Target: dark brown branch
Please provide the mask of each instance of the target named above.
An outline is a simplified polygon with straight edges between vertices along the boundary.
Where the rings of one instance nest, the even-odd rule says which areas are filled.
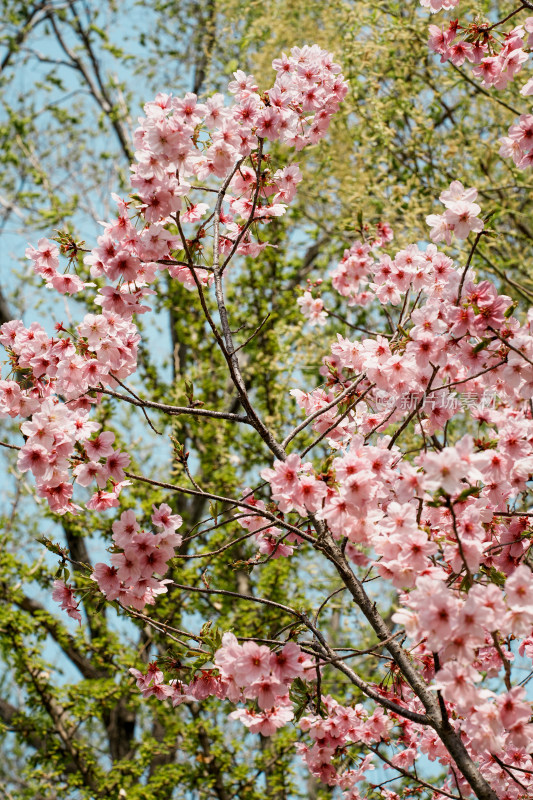
[[[6,299],[0,286],[0,325],[1,325],[12,320],[13,316],[10,309]]]
[[[230,421],[251,424],[250,420],[246,416],[231,413],[187,406],[183,407],[170,405],[154,402],[140,398],[132,397],[118,393],[108,389],[99,389],[102,393],[124,401],[141,408],[146,407],[161,411],[170,415],[176,416],[184,414],[207,417],[217,419],[225,419]]]
[[[29,9],[26,19],[22,26],[17,32],[8,46],[7,51],[0,64],[0,73],[6,69],[13,55],[18,50],[29,34],[45,17],[44,13],[48,7],[48,1],[38,3],[31,9]]]
[[[127,136],[121,123],[114,113],[114,106],[109,97],[107,91],[101,92],[99,88],[95,83],[86,64],[69,48],[58,27],[53,13],[49,12],[47,16],[58,42],[66,56],[70,59],[72,65],[82,76],[93,98],[109,120],[116,134],[126,160],[130,163],[133,159],[133,154]],[[87,50],[94,69],[94,54],[91,47]],[[79,27],[78,32],[87,47],[84,31]],[[96,76],[97,82],[102,85],[97,64]]]

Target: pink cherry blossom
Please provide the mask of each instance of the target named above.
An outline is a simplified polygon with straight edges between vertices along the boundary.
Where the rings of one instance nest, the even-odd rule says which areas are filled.
[[[76,620],[81,624],[81,615],[77,608],[73,588],[69,585],[65,584],[63,580],[55,580],[53,586],[52,599],[61,605],[61,608],[65,610],[69,616]]]

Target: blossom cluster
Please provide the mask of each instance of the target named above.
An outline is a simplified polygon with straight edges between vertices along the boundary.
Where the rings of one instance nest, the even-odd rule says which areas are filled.
[[[387,739],[394,723],[379,706],[370,714],[360,702],[353,707],[340,705],[335,699],[328,695],[323,698],[319,714],[310,714],[301,719],[300,726],[303,731],[308,732],[313,743],[311,747],[303,743],[299,745],[298,749],[311,773],[322,782],[332,786],[339,785],[345,790],[352,789],[345,797],[355,799],[355,784],[367,777],[367,772],[373,768],[371,755],[367,756],[357,770],[350,770],[339,774],[332,761],[342,747],[353,743],[374,744]]]
[[[201,220],[210,208],[206,203],[193,203],[187,195],[197,189],[185,180],[192,176],[201,181],[232,177],[224,197],[228,206],[219,217],[225,227],[219,243],[219,253],[257,254],[267,243],[254,242],[246,229],[253,220],[265,223],[284,212],[302,176],[296,163],[270,174],[261,164],[260,142],[279,140],[299,149],[322,138],[348,87],[330,54],[315,46],[304,46],[275,61],[276,79],[273,87],[261,95],[252,77],[237,71],[228,89],[236,97],[232,106],[226,108],[222,94],[201,103],[192,94],[180,99],[161,94],[145,107],[146,114],[135,134],[136,156],[132,179],[136,199],[126,202],[114,195],[119,210],[116,219],[106,223],[94,249],[83,259],[92,277],[100,282],[93,301],[102,313],[88,313],[72,333],[57,325],[57,336],[50,337],[37,322],[26,328],[19,320],[2,325],[0,340],[9,353],[12,372],[25,374],[24,388],[17,380],[0,382],[0,414],[30,419],[22,425],[27,440],[19,456],[19,467],[34,474],[38,491],[56,513],[76,512],[81,508],[71,500],[74,490],[70,477],[83,488],[95,483],[98,487],[86,506],[94,511],[117,506],[130,456],[112,448],[113,434],[104,432],[91,441],[88,437],[100,427],[89,419],[90,407],[101,400],[100,389],[113,387],[136,371],[139,334],[132,317],[150,310],[144,300],[151,295],[158,272],[164,271],[191,290],[212,283],[212,271],[175,257],[176,251],[195,252],[194,247],[168,229],[168,225],[200,226],[187,240],[198,244],[205,233]],[[57,291],[73,293],[90,286],[75,275],[58,273],[60,251],[54,243],[41,238],[37,248],[29,247],[26,253],[37,273]],[[243,163],[252,154],[251,166]]]
[[[295,510],[304,517],[310,512],[315,513],[320,509],[327,490],[325,483],[314,475],[312,462],[303,463],[299,455],[293,454],[284,461],[275,461],[273,469],[266,469],[261,472],[261,477],[270,483],[272,493],[272,497],[276,502],[280,510],[284,512]]]
[[[443,30],[434,25],[430,25],[429,48],[441,55],[441,62],[449,61],[457,66],[462,66],[466,60],[475,65],[472,71],[474,76],[479,79],[484,87],[493,87],[498,90],[505,89],[515,78],[529,58],[529,49],[533,41],[533,17],[528,17],[523,24],[509,31],[501,42],[489,33],[488,26],[476,24],[462,29],[457,20],[452,21],[447,29]],[[533,93],[533,80],[529,80],[521,90],[521,94],[528,95]],[[465,38],[458,39],[461,30],[465,30]]]
[[[361,284],[367,277],[374,262],[374,253],[370,243],[356,241],[344,253],[339,263],[330,274],[333,287],[339,294],[347,299],[348,305],[359,305],[363,306],[371,300],[372,296],[369,291],[359,291]]]
[[[510,127],[507,136],[500,139],[501,147],[499,153],[502,157],[511,157],[516,165],[519,169],[524,169],[533,165],[533,116],[528,114],[526,115],[521,115],[518,122]]]
[[[233,633],[227,631],[222,638],[222,646],[215,651],[213,661],[216,669],[204,669],[188,684],[174,681],[168,684],[164,684],[164,673],[152,664],[146,674],[130,668],[144,697],[155,695],[160,701],[170,697],[174,705],[193,700],[203,700],[210,696],[215,696],[221,699],[227,698],[234,702],[253,700],[259,708],[240,708],[230,714],[231,718],[240,720],[252,733],[260,733],[264,736],[270,736],[293,718],[292,704],[288,694],[290,684],[296,678],[306,677],[313,668],[313,663],[305,654],[298,645],[290,640],[277,651],[271,651],[268,647],[246,640],[241,646]]]
[[[327,316],[322,299],[319,297],[313,297],[313,296],[310,290],[304,292],[302,296],[297,299],[297,303],[303,315],[313,324],[321,326],[325,325]]]
[[[367,306],[376,297],[384,304],[399,304],[408,288],[428,294],[431,285],[435,284],[435,292],[442,296],[443,291],[449,299],[455,287],[453,283],[459,274],[453,268],[453,262],[431,245],[423,251],[414,244],[401,251],[392,259],[386,254],[379,254],[379,247],[392,240],[392,234],[378,243],[356,241],[344,253],[339,263],[330,273],[333,288],[342,296],[346,298],[349,306]],[[453,234],[459,239],[466,239],[471,232],[480,233],[484,228],[483,220],[478,217],[482,208],[475,202],[478,191],[474,188],[465,189],[461,182],[453,181],[447,190],[441,192],[440,199],[447,209],[442,215],[428,215],[425,222],[431,227],[430,236],[433,242],[451,244]],[[321,297],[314,297],[309,290],[297,301],[302,312],[312,324],[324,324],[327,313]],[[424,333],[438,332],[442,327],[438,322],[430,327],[426,321],[424,330],[419,328],[414,331],[417,339],[424,340]],[[365,346],[374,347],[370,338]],[[448,279],[453,282],[448,288]]]
[[[187,94],[183,99],[161,94],[145,106],[146,116],[135,133],[136,163],[133,167],[132,184],[141,200],[144,219],[150,223],[160,223],[184,209],[181,221],[194,222],[205,216],[210,207],[204,203],[192,203],[187,196],[196,188],[187,180],[193,177],[202,183],[212,177],[224,179],[230,170],[257,150],[261,140],[280,141],[299,150],[320,140],[328,130],[331,119],[347,91],[347,85],[330,55],[316,46],[292,49],[289,56],[284,55],[272,63],[277,76],[273,87],[261,94],[253,77],[237,70],[227,89],[235,98],[232,106],[226,107],[223,95],[217,94],[200,104],[194,94]],[[226,205],[220,221],[224,224],[220,245],[221,253],[235,252],[253,256],[267,245],[252,241],[247,232],[251,219],[263,223],[285,213],[286,206],[294,197],[301,175],[297,164],[290,165],[258,183],[258,164],[239,169],[231,180],[224,198]],[[177,265],[169,270],[172,276],[190,285],[191,275],[187,265]]]
[[[26,257],[34,262],[34,272],[42,277],[48,286],[61,294],[74,294],[80,291],[87,285],[77,275],[68,273],[61,273],[58,271],[59,265],[59,248],[44,237],[38,241],[37,248],[30,246],[26,249]]]
[[[55,580],[53,586],[52,599],[59,604],[62,609],[66,611],[69,616],[77,621],[81,624],[81,614],[78,608],[78,604],[75,597],[75,592],[72,586],[68,585],[62,580]]]
[[[514,80],[528,61],[533,43],[533,17],[529,16],[519,25],[498,36],[496,30],[507,18],[500,23],[487,24],[476,21],[462,27],[457,19],[450,22],[448,28],[444,29],[434,25],[429,26],[429,48],[440,55],[442,62],[449,61],[457,67],[461,66],[467,61],[473,64],[472,73],[475,78],[480,81],[482,87],[503,90]],[[532,135],[531,131],[533,119],[530,114],[520,116],[519,122],[510,127],[507,136],[500,139],[501,147],[499,153],[504,158],[512,158],[518,169],[525,169],[533,165]],[[421,0],[422,5],[430,8],[432,12],[453,7],[456,3],[442,3],[438,0]],[[533,78],[529,78],[520,90],[520,95],[529,96],[533,94]]]
[[[442,9],[447,10],[453,8],[458,4],[459,0],[420,0],[420,4],[424,7],[429,9],[431,13],[436,13]]]
[[[156,533],[141,530],[132,510],[125,511],[112,525],[114,543],[116,547],[110,558],[111,564],[99,563],[95,565],[91,578],[97,583],[99,588],[109,601],[117,600],[123,606],[130,606],[140,611],[148,604],[154,605],[156,596],[167,591],[166,586],[171,580],[156,578],[155,575],[163,576],[168,571],[168,562],[175,556],[175,549],[182,543],[182,537],[174,531],[182,525],[182,519],[178,514],[173,515],[169,506],[163,502],[157,509],[154,505],[151,519],[154,526],[162,530]]]
[[[354,254],[358,260],[351,285],[347,279],[337,286],[339,271],[334,269],[332,284],[341,293],[367,305],[366,291],[384,304],[398,305],[412,289],[416,304],[401,312],[397,333],[352,340],[338,334],[322,370],[326,385],[308,393],[292,392],[305,413],[316,417],[312,425],[339,453],[321,479],[328,488],[321,507],[312,511],[336,539],[350,541],[345,553],[356,563],[369,567],[398,590],[400,607],[393,620],[406,631],[412,643],[411,652],[444,700],[447,712],[491,785],[505,797],[526,797],[531,788],[509,787],[508,762],[523,770],[533,749],[532,705],[521,687],[508,684],[506,693],[487,688],[486,681],[510,673],[515,656],[509,642],[521,638],[520,655],[533,661],[531,571],[522,563],[530,545],[528,514],[512,513],[522,498],[526,499],[533,470],[533,422],[527,404],[532,395],[533,313],[521,321],[514,315],[512,301],[488,281],[477,281],[473,270],[458,267],[432,244],[423,249],[413,245],[393,257],[372,252],[370,247],[357,241],[342,259],[345,264]],[[463,409],[452,399],[457,385],[472,397],[498,396],[490,408],[482,402],[468,408],[478,426],[476,438],[466,432],[450,446],[423,447],[415,460],[406,459],[387,430],[410,418],[423,442],[445,428]],[[421,752],[450,765],[449,753],[429,733],[403,723],[402,745],[393,762],[404,768],[411,766]],[[301,463],[286,461],[263,473],[280,508],[295,510],[288,502]],[[453,213],[455,201],[470,204],[470,221],[458,236],[482,230],[475,192],[455,183],[441,197]],[[330,762],[317,760],[326,781],[336,780]],[[419,709],[415,697],[404,684],[402,696],[412,711]],[[420,399],[410,405],[400,402],[407,391]],[[379,400],[383,391],[393,400],[384,410]],[[532,786],[531,776],[524,776],[523,787]],[[359,797],[353,786],[347,797]],[[496,584],[486,577],[500,575]]]
[[[477,195],[477,190],[473,188],[465,189],[460,181],[453,181],[448,190],[442,192],[439,199],[447,209],[443,215],[429,215],[425,220],[431,228],[430,236],[433,242],[444,241],[451,245],[452,233],[459,239],[466,239],[472,231],[478,233],[483,230],[484,224],[478,216],[481,210],[480,206],[475,202]]]
[[[260,708],[258,712],[248,708],[239,709],[231,714],[232,718],[240,720],[252,732],[270,735],[293,718],[292,704],[288,695],[289,686],[295,678],[306,676],[306,670],[312,669],[312,663],[294,642],[287,642],[279,652],[271,652],[268,647],[250,641],[240,645],[233,634],[227,632],[223,638],[223,646],[216,652],[214,660],[222,676],[228,683],[227,696],[234,701],[240,697],[255,700]]]
[[[403,596],[404,607],[396,613],[395,620],[404,625],[413,641],[423,640],[424,646],[417,652],[439,652],[441,669],[436,673],[433,688],[440,691],[455,717],[463,719],[462,728],[472,749],[478,753],[502,753],[517,749],[527,753],[533,749],[533,726],[530,722],[532,704],[526,701],[525,688],[517,686],[502,695],[478,685],[483,680],[482,672],[495,677],[506,663],[513,661],[514,655],[502,646],[496,647],[495,642],[506,640],[508,636],[528,636],[533,628],[533,595],[531,585],[531,571],[524,566],[518,566],[505,582],[505,594],[493,584],[478,584],[472,587],[464,599],[447,587],[444,581],[437,582],[427,576],[418,576],[415,590]],[[469,552],[468,557],[474,570],[475,555]]]
[[[30,420],[22,423],[21,430],[27,440],[20,449],[17,464],[21,472],[31,471],[35,478],[38,494],[47,500],[51,510],[59,514],[79,512],[80,507],[71,501],[74,489],[71,476],[82,486],[87,486],[95,479],[99,488],[86,505],[88,509],[101,510],[118,505],[118,496],[126,484],[124,469],[129,463],[129,455],[113,448],[114,433],[105,431],[90,439],[101,425],[89,419],[88,410],[73,407],[59,401],[47,388],[41,395],[36,391],[26,394],[15,381],[0,381],[0,414],[7,416],[31,416]],[[55,348],[42,329],[35,331],[35,324],[28,332],[21,323],[16,330],[15,340],[10,343],[14,351],[19,353],[18,363],[22,365],[33,360],[32,356],[39,347],[39,339],[50,352]],[[69,380],[62,369],[64,362],[59,359],[60,348],[56,348],[55,356],[58,374],[57,383],[64,385]],[[0,340],[5,343],[11,323],[2,325]],[[108,482],[112,485],[106,490]]]

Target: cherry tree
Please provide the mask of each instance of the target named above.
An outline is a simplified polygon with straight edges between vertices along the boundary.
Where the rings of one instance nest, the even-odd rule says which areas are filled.
[[[475,187],[465,187],[457,174],[426,215],[430,244],[415,243],[395,253],[394,233],[384,219],[363,227],[328,277],[332,289],[311,281],[296,302],[317,331],[329,320],[328,291],[339,293],[349,307],[366,308],[369,328],[354,330],[347,319],[317,370],[322,381],[316,389],[292,391],[303,420],[277,432],[260,416],[241,370],[246,347],[269,320],[255,320],[250,334],[234,330],[225,299],[226,275],[238,271],[238,256],[255,257],[268,247],[268,225],[285,213],[302,179],[297,160],[278,170],[268,149],[273,141],[298,152],[322,139],[348,88],[338,64],[318,46],[302,46],[272,62],[277,77],[271,89],[261,93],[253,77],[237,70],[228,87],[231,105],[219,93],[201,103],[194,93],[181,97],[160,94],[146,105],[135,134],[130,198],[115,197],[117,211],[90,252],[66,233],[28,247],[27,256],[45,283],[59,294],[93,293],[95,309],[74,326],[58,323],[52,336],[38,323],[7,322],[0,328],[10,372],[0,384],[0,413],[20,421],[24,444],[4,444],[18,450],[19,472],[33,474],[37,495],[59,516],[96,512],[113,532],[109,558],[93,567],[75,563],[85,574],[81,589],[162,630],[180,659],[129,670],[144,698],[179,706],[215,697],[231,705],[230,719],[265,738],[289,724],[302,731],[296,746],[307,771],[348,800],[377,795],[393,800],[419,790],[452,797],[527,799],[533,787],[533,727],[526,685],[533,661],[533,583],[531,579],[529,482],[533,475],[533,314],[475,271],[479,240],[496,234]],[[126,384],[136,373],[141,335],[135,319],[149,312],[155,277],[163,272],[186,287],[203,311],[206,333],[221,353],[240,404],[236,412],[205,408],[190,389],[186,407],[152,401]],[[151,428],[150,414],[215,419],[247,428],[264,446],[265,464],[254,484],[221,495],[202,489],[184,445],[171,441],[189,482],[182,485],[129,468],[135,453],[96,421],[94,411],[108,398],[139,408]],[[201,587],[165,578],[185,542],[194,544],[183,557],[212,562],[245,540],[256,545],[249,569],[282,558],[296,574],[311,554],[338,575],[339,587],[310,608],[216,587],[205,570]],[[274,638],[248,637],[211,625],[184,630],[150,620],[149,608],[171,589],[269,606],[291,621]],[[504,35],[497,33],[513,14],[499,23],[431,28],[430,46],[446,60],[464,57],[500,75],[496,89],[503,89],[526,61],[528,22]],[[120,507],[133,483],[210,500],[213,512],[190,531],[167,502],[154,502],[148,526],[134,509]],[[337,595],[354,609],[371,642],[361,649],[357,633],[341,648],[322,626],[320,616]],[[80,621],[78,590],[69,581],[70,557],[47,539],[44,544],[60,557],[60,575],[49,590],[68,616]],[[527,168],[529,119],[525,116],[502,141],[502,155]],[[228,528],[229,539],[215,550],[190,552],[202,532]],[[347,681],[352,691],[340,694],[323,690],[329,674]],[[395,789],[371,778],[378,764],[392,771]],[[396,599],[392,617],[376,601],[375,587]],[[423,766],[432,760],[444,770],[444,778],[434,785]],[[378,664],[370,679],[357,662],[369,654]],[[431,4],[433,12],[456,4]]]

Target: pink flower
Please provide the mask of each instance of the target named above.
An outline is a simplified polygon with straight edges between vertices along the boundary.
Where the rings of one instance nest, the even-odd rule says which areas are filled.
[[[110,559],[111,563],[116,569],[117,576],[120,582],[128,586],[134,585],[141,579],[142,571],[139,561],[135,558],[128,557],[124,552],[110,554]]]
[[[239,709],[230,714],[230,718],[240,720],[245,726],[249,728],[251,733],[260,733],[264,736],[272,736],[278,728],[282,727],[294,717],[292,709],[286,706],[278,706],[258,713],[247,709]]]
[[[449,189],[441,193],[440,199],[447,209],[443,215],[431,215],[426,218],[426,222],[432,229],[430,234],[432,241],[438,242],[444,240],[447,244],[451,244],[451,234],[454,233],[459,239],[466,239],[471,231],[478,232],[483,230],[483,222],[477,217],[481,210],[474,201],[477,195],[477,190],[473,188],[465,189],[459,181],[453,181],[450,185]]]
[[[324,326],[326,323],[327,313],[324,309],[323,301],[319,298],[313,298],[311,292],[305,291],[302,297],[297,299],[297,303],[300,307],[302,313],[312,325]]]
[[[88,455],[91,460],[96,460],[103,457],[110,456],[113,452],[112,444],[115,439],[115,434],[109,431],[104,431],[97,436],[92,440],[87,440],[85,443],[85,449]]]
[[[505,728],[510,729],[521,721],[528,722],[531,715],[531,705],[524,701],[526,695],[524,687],[516,686],[505,694],[498,697],[496,702],[500,711],[500,718]]]
[[[450,635],[456,623],[457,603],[451,592],[447,592],[435,582],[434,593],[424,599],[424,604],[418,609],[420,626],[428,640],[428,646],[438,650]],[[419,578],[417,585],[421,584]]]
[[[483,230],[484,225],[482,220],[478,219],[478,215],[482,209],[475,203],[470,203],[463,201],[458,201],[449,204],[444,216],[445,221],[453,230],[456,236],[461,239],[466,239],[471,231],[478,232]]]
[[[459,708],[467,708],[476,698],[476,689],[474,685],[483,679],[481,674],[471,666],[452,662],[445,665],[437,674],[436,678],[433,683],[432,688],[440,690],[445,700],[456,703]]]
[[[167,532],[172,532],[181,526],[183,521],[181,516],[178,514],[173,515],[172,510],[168,504],[163,503],[158,507],[152,506],[154,512],[151,517],[152,522],[155,526],[163,528]]]
[[[247,76],[242,70],[238,70],[233,73],[235,80],[230,82],[228,85],[228,91],[233,94],[237,94],[242,97],[244,95],[245,97],[250,94],[257,91],[257,86],[255,83],[253,76]]]
[[[241,658],[242,652],[242,647],[238,643],[237,639],[234,634],[230,632],[225,632],[222,638],[222,647],[217,650],[214,657],[214,662],[224,677],[231,679],[234,677],[234,667],[237,660]]]
[[[124,547],[130,542],[133,535],[139,531],[140,527],[136,519],[134,511],[130,509],[122,513],[119,519],[112,523],[113,539],[118,547]]]
[[[105,466],[109,476],[118,482],[123,481],[125,477],[124,468],[128,466],[130,462],[130,456],[126,453],[119,451],[114,451],[107,456]]]
[[[145,699],[153,695],[160,700],[164,700],[174,694],[174,687],[172,686],[163,684],[164,676],[162,671],[157,668],[156,662],[150,664],[146,675],[131,667],[129,671],[135,678],[137,686]]]
[[[299,646],[294,642],[287,642],[280,651],[272,653],[270,659],[270,665],[272,672],[278,679],[281,683],[287,683],[297,677],[303,677],[305,667],[312,663],[310,659],[304,654]]]
[[[151,575],[153,572],[163,576],[167,570],[167,562],[174,554],[172,548],[166,549],[160,549],[154,548],[152,550],[138,554],[137,561],[141,570],[143,575],[146,574]]]
[[[52,458],[50,454],[46,448],[29,440],[27,444],[22,447],[19,452],[17,462],[18,469],[22,472],[30,470],[38,478],[43,478],[50,470],[50,466]]]
[[[61,580],[55,580],[53,584],[54,590],[53,588],[52,599],[56,602],[60,604],[62,609],[67,611],[67,614],[81,624],[81,615],[77,608],[74,595],[74,591],[71,586],[66,584]]]
[[[76,275],[66,274],[55,274],[50,278],[50,283],[55,290],[62,294],[74,294],[82,290],[86,284]]]
[[[429,453],[419,459],[425,473],[425,479],[424,483],[425,487],[431,491],[441,488],[449,494],[453,494],[461,488],[461,480],[467,473],[467,468],[460,458],[454,448],[448,447],[437,453]]]
[[[287,685],[283,683],[276,677],[272,675],[266,675],[251,683],[245,690],[245,697],[252,699],[256,699],[261,709],[268,709],[274,706],[279,697],[287,694]]]
[[[258,547],[259,552],[266,554],[275,559],[282,557],[288,557],[294,552],[294,548],[290,545],[286,544],[274,535],[269,535],[269,531],[274,529],[268,529],[265,531],[257,535]]]
[[[447,10],[455,7],[460,0],[420,0],[420,5],[424,7],[429,9],[431,13],[435,13],[443,9]]]
[[[27,258],[33,260],[37,269],[41,267],[46,267],[54,271],[59,265],[59,250],[57,246],[45,238],[41,238],[38,242],[37,249],[30,246],[26,249],[25,254]]]
[[[507,580],[505,585],[506,599],[509,606],[516,609],[523,609],[533,613],[533,584],[531,570],[521,564]]]
[[[95,564],[95,566],[91,575],[91,579],[97,582],[100,589],[110,601],[117,599],[120,593],[120,580],[117,574],[117,569],[102,563]]]
[[[74,468],[73,473],[76,477],[76,482],[82,486],[87,487],[95,480],[100,488],[102,488],[106,485],[108,477],[107,471],[103,464],[93,461],[89,461]]]
[[[118,506],[119,502],[115,492],[106,492],[103,490],[99,490],[92,496],[86,506],[88,510],[103,511]]]
[[[301,513],[305,514],[305,511],[316,512],[322,507],[322,502],[327,493],[327,487],[325,483],[311,475],[302,475],[299,480],[297,495],[303,503],[303,507]]]
[[[262,678],[270,672],[270,650],[265,646],[258,645],[253,642],[247,641],[242,645],[242,649],[240,654],[234,665],[233,671],[233,675],[236,682],[243,686],[248,686],[255,681]]]
[[[190,222],[190,223],[199,221],[205,214],[209,209],[208,204],[204,203],[198,203],[198,204],[190,206],[187,211],[181,214],[181,218],[182,222]]]
[[[68,512],[73,513],[78,507],[74,506],[70,501],[73,491],[73,487],[70,483],[62,482],[52,486],[43,486],[38,488],[38,494],[48,500],[51,511],[60,514],[64,514]]]
[[[302,466],[301,458],[296,454],[292,454],[283,462],[275,460],[273,469],[266,469],[261,472],[261,477],[266,480],[271,484],[273,490],[279,493],[295,488],[297,484],[298,473]]]

